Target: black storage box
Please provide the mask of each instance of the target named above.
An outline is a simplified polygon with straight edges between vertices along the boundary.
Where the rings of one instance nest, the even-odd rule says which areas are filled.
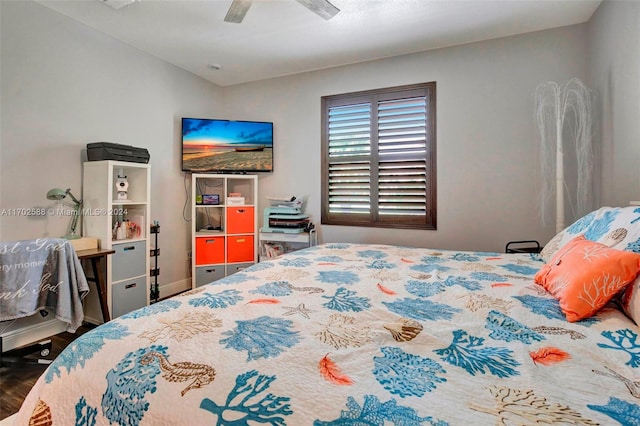
[[[87,153],[88,161],[112,160],[139,163],[148,163],[150,158],[148,150],[144,148],[139,148],[127,145],[107,142],[96,142],[87,144]]]

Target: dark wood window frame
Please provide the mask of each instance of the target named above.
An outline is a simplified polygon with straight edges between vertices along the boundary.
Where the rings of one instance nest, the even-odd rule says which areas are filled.
[[[322,201],[321,224],[333,225],[436,230],[436,190],[436,82],[423,83],[322,97]]]

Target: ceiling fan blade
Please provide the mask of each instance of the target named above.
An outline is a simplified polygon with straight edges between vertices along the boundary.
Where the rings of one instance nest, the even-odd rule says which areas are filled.
[[[244,18],[246,14],[252,3],[252,0],[233,0],[224,19],[225,22],[236,23],[240,23]]]
[[[117,10],[130,5],[134,3],[139,0],[101,0],[103,3],[112,8]]]
[[[326,20],[328,20],[335,16],[340,10],[332,4],[327,0],[295,0],[299,3]]]

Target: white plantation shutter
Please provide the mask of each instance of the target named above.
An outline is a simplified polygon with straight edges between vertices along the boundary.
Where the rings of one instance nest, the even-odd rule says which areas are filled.
[[[323,98],[323,212],[322,223],[333,224],[435,229],[435,108],[435,82],[422,85],[343,95]]]

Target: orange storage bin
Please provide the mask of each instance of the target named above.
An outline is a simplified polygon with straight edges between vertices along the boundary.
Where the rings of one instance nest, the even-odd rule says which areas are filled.
[[[225,252],[224,247],[224,237],[213,237],[210,236],[206,237],[196,237],[196,250],[195,257],[196,265],[201,265],[223,263],[225,262],[224,255]]]
[[[251,262],[255,261],[254,238],[253,236],[228,236],[227,258],[227,262],[231,263],[234,262]]]
[[[237,207],[227,207],[227,227],[226,234],[254,233],[254,206],[239,206]]]

